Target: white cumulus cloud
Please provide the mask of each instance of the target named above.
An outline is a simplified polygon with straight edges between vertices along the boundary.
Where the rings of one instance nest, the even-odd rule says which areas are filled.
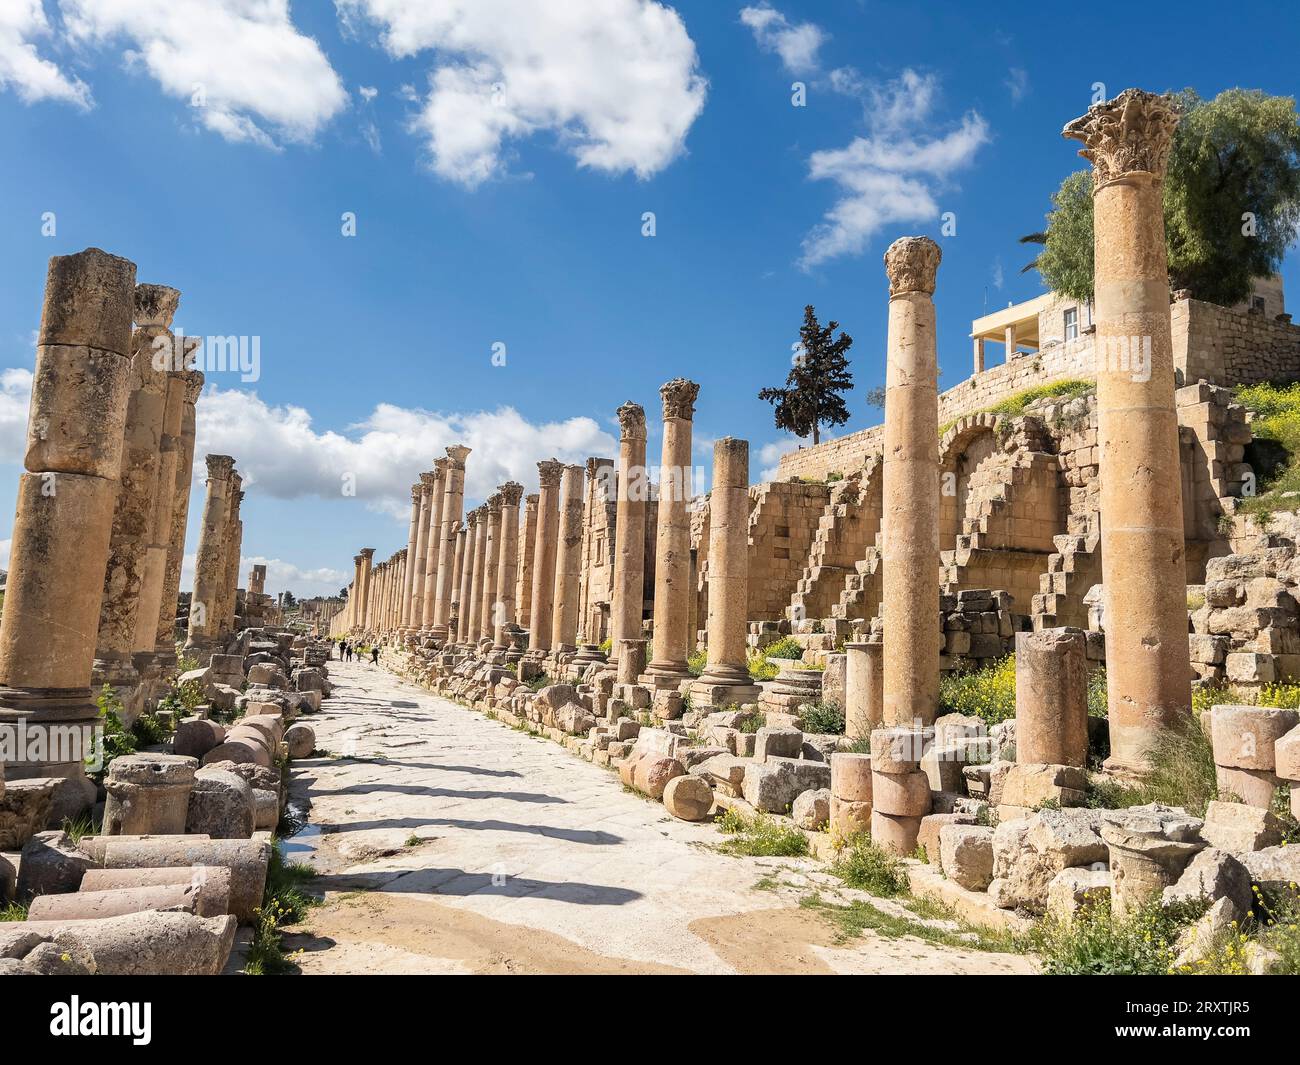
[[[793,24],[780,12],[766,2],[741,9],[740,21],[750,29],[757,44],[764,50],[778,55],[785,69],[792,74],[811,74],[819,68],[818,53],[822,44],[828,39],[828,35],[816,24],[808,22]]]
[[[203,456],[209,453],[234,455],[246,488],[279,499],[319,498],[357,501],[405,521],[410,513],[410,486],[450,445],[462,443],[472,449],[466,472],[466,498],[480,500],[493,493],[498,485],[513,478],[533,490],[537,489],[536,461],[552,457],[578,465],[591,455],[615,457],[618,443],[591,418],[577,417],[546,423],[530,422],[512,407],[466,412],[436,412],[379,403],[366,419],[343,432],[315,430],[308,410],[295,405],[269,405],[254,393],[208,387],[197,405],[196,472],[203,469]]]
[[[549,131],[583,166],[609,173],[631,172],[644,179],[665,168],[683,149],[687,132],[703,108],[707,86],[699,71],[695,47],[676,11],[654,0],[335,0],[342,20],[354,31],[369,23],[378,26],[382,47],[396,59],[434,53],[427,90],[412,121],[412,128],[426,138],[434,173],[471,188],[507,171],[507,142]]]
[[[290,561],[258,555],[251,556],[241,555],[238,573],[238,587],[247,588],[249,571],[255,565],[265,565],[267,569],[265,591],[273,597],[281,591],[292,591],[297,598],[334,595],[352,579],[353,573],[330,567],[303,567]],[[181,578],[181,591],[192,591],[194,581],[196,554],[188,552],[183,559]]]
[[[33,377],[32,371],[24,368],[8,368],[0,372],[0,461],[21,463],[25,452],[27,425]]]
[[[49,100],[68,102],[84,108],[91,105],[90,89],[79,79],[68,75],[55,62],[39,54],[35,41],[53,34],[41,0],[0,0],[0,90],[11,88],[27,103]]]
[[[146,70],[167,95],[187,101],[200,124],[229,140],[273,146],[277,138],[304,142],[347,105],[347,91],[317,42],[294,27],[287,0],[59,0],[70,39],[86,45],[126,41],[124,58],[129,66]]]

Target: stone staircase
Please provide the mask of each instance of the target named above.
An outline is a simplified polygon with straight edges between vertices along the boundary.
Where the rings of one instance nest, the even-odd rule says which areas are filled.
[[[833,609],[843,595],[847,580],[857,575],[856,564],[863,559],[879,533],[881,512],[881,461],[879,456],[871,456],[865,467],[832,487],[830,501],[818,521],[817,529],[802,574],[796,584],[787,613],[792,620],[814,619],[833,616]]]
[[[1102,581],[1099,529],[1096,512],[1069,516],[1067,533],[1054,538],[1057,549],[1049,558],[1047,571],[1040,576],[1039,591],[1032,599],[1032,620],[1035,631],[1067,625],[1088,629],[1088,610],[1083,599],[1089,589]]]

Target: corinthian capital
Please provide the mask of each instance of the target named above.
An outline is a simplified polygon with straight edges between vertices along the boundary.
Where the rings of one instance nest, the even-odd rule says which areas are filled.
[[[646,422],[644,408],[640,405],[629,401],[620,406],[616,412],[620,425],[621,432],[624,437],[645,439],[646,435]]]
[[[564,465],[557,460],[553,458],[537,463],[541,488],[553,488],[558,487]]]
[[[1177,106],[1172,97],[1129,88],[1111,100],[1095,104],[1083,115],[1067,124],[1061,134],[1066,138],[1080,141],[1085,145],[1078,153],[1093,164],[1094,187],[1098,187],[1113,179],[1141,171],[1162,179],[1166,169],[1173,134],[1180,117]]]
[[[700,385],[685,378],[676,378],[665,383],[660,389],[660,393],[663,405],[663,418],[668,418],[692,419],[694,411],[694,403],[698,395]]]
[[[210,454],[205,457],[209,479],[224,480],[228,479],[233,471],[235,460],[233,456]]]
[[[884,257],[885,270],[890,281],[890,297],[915,292],[931,295],[935,292],[937,270],[941,260],[941,250],[933,240],[927,237],[904,237],[895,241],[886,251]]]
[[[507,507],[518,507],[524,490],[522,485],[517,482],[509,481],[499,486],[499,492],[501,496],[503,505]]]
[[[137,327],[155,327],[163,329],[169,328],[178,306],[181,293],[177,290],[168,286],[153,284],[137,284],[134,293],[134,317]]]
[[[471,449],[462,445],[454,445],[446,448],[446,452],[451,464],[455,468],[463,468],[468,455],[471,453]]]

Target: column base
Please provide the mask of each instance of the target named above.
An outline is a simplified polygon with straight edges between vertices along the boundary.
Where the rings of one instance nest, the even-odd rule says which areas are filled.
[[[707,670],[689,687],[693,702],[701,698],[712,706],[724,706],[728,704],[742,704],[756,701],[762,690],[760,686],[755,684],[746,670]]]
[[[685,664],[667,663],[651,663],[646,667],[646,671],[638,679],[638,683],[656,690],[678,690],[682,683],[694,679]]]
[[[131,654],[114,652],[98,652],[92,664],[91,687],[96,690],[106,683],[115,688],[129,688],[139,684],[140,676]]]

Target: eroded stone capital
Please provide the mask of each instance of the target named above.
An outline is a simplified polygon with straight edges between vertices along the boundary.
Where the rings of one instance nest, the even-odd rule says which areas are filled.
[[[1083,115],[1067,124],[1062,131],[1063,138],[1081,141],[1085,146],[1078,153],[1093,164],[1094,188],[1115,178],[1138,172],[1149,173],[1159,178],[1165,174],[1174,131],[1181,116],[1173,97],[1130,87],[1111,100],[1095,104]]]
[[[228,480],[233,471],[235,460],[232,456],[208,454],[205,459],[207,467],[209,479]]]
[[[598,476],[599,472],[602,467],[611,467],[615,464],[611,458],[589,457],[586,461],[585,468],[588,479],[593,480]]]
[[[370,547],[361,549],[360,553],[363,560],[368,560],[372,559],[376,548]]]
[[[164,285],[142,283],[135,286],[134,295],[134,320],[138,328],[150,326],[166,329],[170,327],[180,299],[180,291]]]
[[[422,481],[412,485],[410,489],[411,498],[411,502],[416,505],[420,503],[423,497],[425,487]]]
[[[441,479],[439,474],[432,472],[424,472],[420,474],[420,483],[419,488],[424,493],[430,492],[436,488]]]
[[[454,445],[446,448],[449,464],[454,468],[458,468],[463,469],[467,458],[471,451],[471,449],[462,445]]]
[[[941,249],[930,237],[916,237],[904,237],[897,240],[886,250],[884,257],[885,270],[889,279],[891,297],[911,292],[918,292],[931,295],[935,292],[937,270],[941,260]]]
[[[537,463],[541,488],[553,488],[558,487],[564,464],[553,458]]]
[[[517,482],[511,481],[498,486],[504,507],[518,507],[523,494],[523,486]]]
[[[622,435],[626,438],[639,438],[644,439],[646,435],[646,421],[644,408],[638,404],[628,401],[618,408],[616,413],[619,421]]]
[[[205,383],[204,374],[200,371],[188,369],[185,373],[185,402],[192,406],[196,404]]]
[[[488,497],[485,505],[487,509],[489,516],[494,518],[500,516],[503,500],[501,493],[497,493]]]
[[[693,417],[694,405],[700,386],[696,383],[684,378],[676,378],[665,383],[660,389],[663,406],[663,415],[664,419],[677,418],[689,420]]]
[[[530,494],[525,499],[525,506],[526,512],[531,511],[536,511],[539,505],[540,497],[538,494]]]

